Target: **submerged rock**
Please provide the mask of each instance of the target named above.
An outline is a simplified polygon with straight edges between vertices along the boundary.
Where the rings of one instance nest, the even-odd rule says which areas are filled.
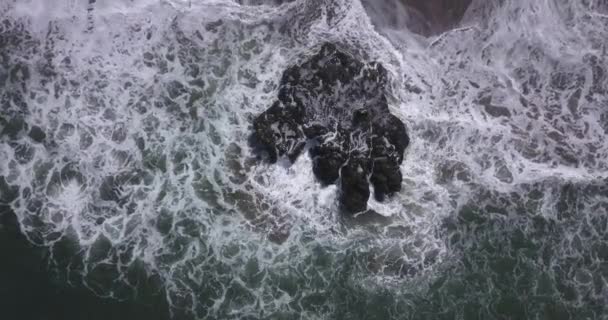
[[[387,72],[380,63],[364,63],[339,50],[332,44],[324,44],[318,53],[302,64],[293,66],[284,71],[280,84],[278,99],[271,107],[257,117],[253,123],[253,141],[265,151],[270,162],[274,163],[281,157],[286,157],[293,163],[308,144],[313,164],[313,171],[318,180],[325,185],[339,183],[341,192],[339,200],[344,210],[353,213],[366,210],[370,191],[370,181],[374,188],[376,200],[381,201],[387,196],[400,190],[402,178],[399,168],[409,141],[404,124],[395,116],[390,113],[384,91],[387,80]]]

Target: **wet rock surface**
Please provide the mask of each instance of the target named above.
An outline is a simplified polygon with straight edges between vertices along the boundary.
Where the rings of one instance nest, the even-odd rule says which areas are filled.
[[[254,120],[252,140],[257,148],[264,151],[271,163],[275,163],[282,156],[294,162],[307,146],[313,162],[313,171],[319,182],[325,185],[336,184],[340,186],[340,204],[345,211],[354,213],[366,210],[370,191],[370,183],[374,188],[374,197],[380,201],[400,190],[402,178],[399,166],[403,160],[404,151],[409,142],[404,124],[395,116],[390,113],[384,91],[387,80],[387,72],[380,63],[364,63],[341,51],[334,44],[325,43],[318,53],[302,64],[293,66],[284,71],[281,81],[277,101]]]
[[[408,29],[410,31],[425,37],[434,36],[455,28],[461,24],[469,8],[474,7],[471,0],[360,0],[375,27],[380,30],[391,31]]]
[[[452,28],[459,23],[471,3],[471,0],[401,0],[410,10],[412,31],[419,33],[426,36],[431,35],[438,34]]]

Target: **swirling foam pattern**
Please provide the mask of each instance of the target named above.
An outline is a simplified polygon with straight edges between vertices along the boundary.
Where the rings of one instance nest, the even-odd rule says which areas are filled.
[[[65,282],[81,283],[100,296],[121,300],[147,289],[163,291],[173,316],[203,319],[538,319],[600,319],[608,315],[608,93],[608,6],[600,0],[473,1],[459,28],[427,39],[410,32],[399,24],[384,24],[368,16],[369,2],[341,0],[256,1],[93,1],[86,2],[30,0],[0,3],[0,200],[8,203],[30,242],[48,248],[50,266],[65,275]],[[254,160],[247,144],[252,119],[273,102],[282,70],[312,53],[312,48],[325,41],[347,45],[371,60],[379,61],[391,72],[390,111],[406,123],[412,142],[401,168],[404,178],[401,192],[386,202],[369,204],[384,217],[350,219],[337,214],[336,186],[322,187],[314,180],[309,158],[303,155],[293,166],[269,166]]]

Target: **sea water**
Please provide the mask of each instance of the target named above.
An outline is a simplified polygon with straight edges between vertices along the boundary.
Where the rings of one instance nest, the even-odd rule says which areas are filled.
[[[179,0],[87,1],[0,0],[0,200],[5,216],[13,215],[18,231],[30,245],[17,250],[37,250],[54,287],[78,287],[102,300],[132,303],[157,295],[168,318],[178,319],[608,319],[608,4],[601,0],[473,1],[458,27],[426,38],[408,30],[407,9],[396,2],[367,0],[313,0],[279,1]],[[380,204],[371,199],[369,205],[379,216],[350,218],[339,213],[335,186],[324,187],[315,181],[308,155],[300,156],[294,164],[270,165],[258,160],[248,145],[252,119],[274,102],[282,70],[314,54],[320,44],[329,40],[364,60],[381,62],[390,73],[389,103],[391,111],[406,124],[411,141],[402,166],[402,191]],[[78,296],[70,297],[65,308],[78,308]]]

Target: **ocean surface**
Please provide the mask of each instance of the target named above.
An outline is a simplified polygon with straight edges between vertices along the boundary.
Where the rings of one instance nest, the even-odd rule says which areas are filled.
[[[388,0],[297,0],[293,1],[159,0],[0,0],[0,320],[144,319],[608,319],[608,1],[597,0],[473,0],[459,23],[448,29],[421,35],[404,5]],[[381,203],[372,200],[367,204],[380,215],[352,217],[339,213],[336,186],[323,187],[313,178],[310,158],[302,154],[294,164],[270,165],[254,157],[248,144],[252,120],[275,100],[282,70],[311,56],[323,42],[331,42],[366,61],[379,61],[390,73],[388,96],[391,112],[405,123],[411,141],[400,169],[404,178],[401,192]]]

